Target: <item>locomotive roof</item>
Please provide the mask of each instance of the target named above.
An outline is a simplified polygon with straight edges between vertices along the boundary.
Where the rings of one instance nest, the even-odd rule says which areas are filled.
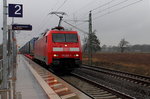
[[[77,31],[65,30],[51,30],[47,32],[44,36],[46,36],[50,34],[51,33],[77,33]]]
[[[67,33],[65,32],[69,33],[67,32],[73,33],[77,33],[77,31],[69,30],[68,30],[63,27],[60,26],[58,27],[59,26],[55,27],[50,30],[47,29],[45,32],[41,33],[41,36],[38,38],[42,38],[41,37],[49,35],[51,33]]]

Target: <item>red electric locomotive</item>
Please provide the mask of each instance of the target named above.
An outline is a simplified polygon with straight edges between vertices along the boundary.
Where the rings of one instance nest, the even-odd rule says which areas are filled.
[[[34,58],[44,62],[45,63],[53,69],[68,69],[70,70],[77,67],[81,64],[82,58],[82,52],[80,40],[79,36],[77,32],[78,31],[72,31],[64,30],[64,28],[62,27],[57,27],[43,34],[39,39],[35,41],[34,52]]]

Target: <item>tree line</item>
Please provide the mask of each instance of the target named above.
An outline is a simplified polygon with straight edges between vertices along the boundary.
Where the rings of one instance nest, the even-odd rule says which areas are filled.
[[[141,45],[139,44],[132,45],[126,40],[124,39],[126,38],[121,39],[117,46],[110,46],[104,45],[100,46],[101,43],[96,34],[96,31],[92,31],[94,32],[89,35],[91,39],[90,39],[87,37],[85,37],[83,41],[83,45],[82,49],[83,47],[83,52],[87,52],[88,54],[89,42],[92,44],[90,44],[92,49],[93,54],[95,52],[117,52],[121,53],[128,52],[133,52],[146,53],[150,53],[150,45],[142,44]]]
[[[133,52],[144,53],[150,53],[150,45],[142,44],[144,45],[137,44],[135,45],[129,45],[125,47],[124,46],[124,51],[122,52],[121,49],[119,46],[111,46],[103,45],[101,48],[101,52],[119,52],[123,53],[124,52],[131,52],[135,53]]]

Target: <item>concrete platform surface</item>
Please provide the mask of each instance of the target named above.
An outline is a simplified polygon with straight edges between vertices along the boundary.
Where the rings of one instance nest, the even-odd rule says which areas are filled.
[[[17,60],[18,64],[17,69],[17,75],[16,86],[16,90],[17,94],[19,92],[21,95],[21,99],[48,99],[48,96],[47,95],[41,87],[35,78],[30,71],[28,67],[24,61],[23,57],[20,55],[18,55],[18,59]]]

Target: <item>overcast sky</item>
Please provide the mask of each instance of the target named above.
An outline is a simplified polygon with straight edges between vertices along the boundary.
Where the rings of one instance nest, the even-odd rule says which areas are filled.
[[[50,29],[57,25],[58,23],[58,18],[54,15],[49,15],[47,14],[53,11],[62,11],[67,13],[67,16],[64,16],[65,19],[70,19],[87,20],[89,11],[92,10],[93,18],[93,30],[97,30],[96,34],[100,40],[101,41],[101,45],[105,44],[108,45],[118,45],[119,41],[123,38],[125,38],[131,45],[136,44],[150,44],[150,0],[97,0],[8,0],[8,4],[9,3],[23,4],[23,14],[24,14],[23,18],[15,18],[15,23],[24,24],[30,24],[34,27],[32,31],[23,31],[19,32],[15,35],[17,35],[18,44],[22,46],[25,43],[34,37],[39,36],[39,34],[43,32],[46,28]],[[88,23],[86,22],[73,22],[67,21],[70,23],[82,29],[83,30],[88,32]],[[3,0],[0,0],[0,27],[2,27],[2,22],[3,24],[2,17],[2,6]],[[79,33],[81,37],[81,40],[82,39],[87,35],[79,31]],[[70,29],[72,27],[64,23],[63,22],[63,26]],[[0,43],[2,43],[2,32],[0,29]],[[8,24],[12,23],[11,22],[11,18],[8,18]],[[134,2],[139,2],[134,4],[133,5]]]

